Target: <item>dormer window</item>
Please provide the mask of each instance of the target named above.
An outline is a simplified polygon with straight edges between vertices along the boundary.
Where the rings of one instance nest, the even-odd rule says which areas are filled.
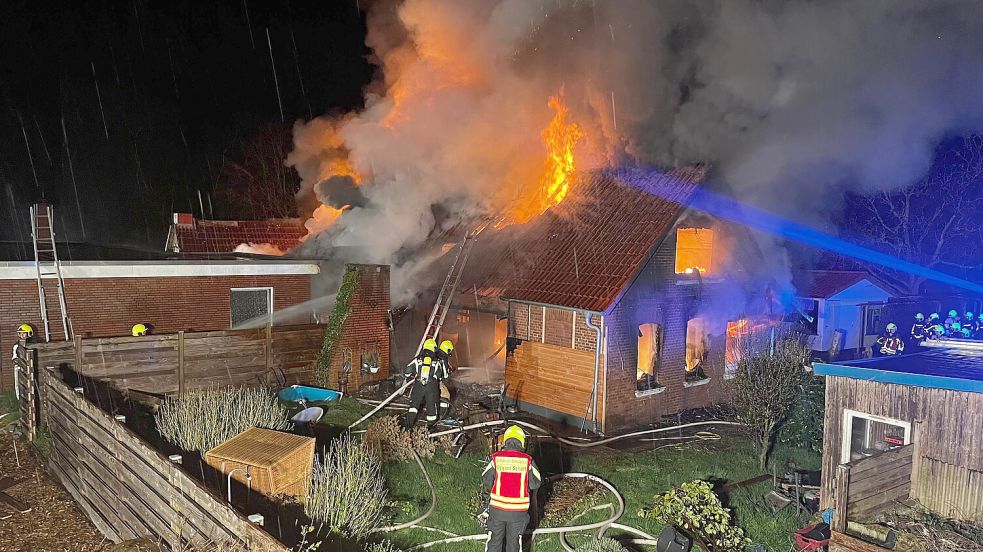
[[[702,274],[708,274],[712,269],[713,230],[704,228],[677,228],[675,270],[676,274],[691,274],[695,272]]]

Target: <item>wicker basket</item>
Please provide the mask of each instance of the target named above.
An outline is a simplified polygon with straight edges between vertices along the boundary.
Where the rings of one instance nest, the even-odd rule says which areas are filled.
[[[285,495],[302,499],[306,497],[311,479],[315,448],[315,438],[259,428],[250,428],[207,452],[205,456],[207,464],[225,475],[238,468],[232,478],[247,486],[246,471],[252,477],[248,484],[252,490],[268,496]]]

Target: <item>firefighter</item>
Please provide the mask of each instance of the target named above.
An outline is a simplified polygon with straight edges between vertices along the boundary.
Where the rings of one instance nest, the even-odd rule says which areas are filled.
[[[521,548],[521,538],[529,522],[530,491],[536,490],[541,484],[540,473],[532,457],[525,453],[526,434],[519,426],[512,425],[504,433],[502,450],[494,453],[482,476],[485,487],[490,489],[490,496],[487,520],[488,536],[486,552],[519,552]]]
[[[411,429],[416,422],[421,405],[426,409],[426,418],[429,425],[437,421],[437,408],[439,393],[439,380],[436,373],[439,368],[436,353],[436,341],[432,339],[427,339],[417,357],[409,363],[404,371],[404,378],[413,381],[410,399],[410,405],[403,422],[403,429]]]
[[[962,329],[970,328],[971,333],[975,327],[975,318],[973,312],[968,311],[965,312],[962,321],[961,319]]]
[[[959,322],[953,322],[947,331],[945,336],[952,338],[962,338],[962,324]]]
[[[930,328],[935,325],[940,323],[940,315],[934,312],[930,314],[926,325]]]
[[[893,323],[887,323],[885,334],[880,337],[876,342],[880,347],[879,353],[883,356],[894,356],[900,354],[904,349],[904,342],[897,334],[897,326]]]
[[[450,392],[445,382],[449,378],[452,371],[451,366],[450,357],[453,352],[453,343],[449,340],[443,340],[440,344],[436,353],[439,364],[437,372],[440,393],[439,402],[439,415],[442,419],[449,412],[451,404],[450,397]]]
[[[947,333],[951,333],[952,327],[954,323],[959,323],[960,321],[957,311],[953,309],[948,312],[948,315],[944,322],[944,326]]]
[[[932,340],[937,340],[942,339],[945,335],[945,327],[941,324],[936,324],[929,327],[929,331],[927,337]]]
[[[979,316],[978,316],[973,327],[974,339],[983,339],[983,313]]]
[[[925,340],[926,336],[926,326],[924,314],[920,312],[915,314],[915,319],[910,332],[911,340],[913,344],[918,344]]]
[[[961,330],[962,335],[961,336],[962,339],[972,339],[973,337],[973,333],[971,329],[967,327],[963,327]]]
[[[34,332],[33,327],[26,323],[18,326],[16,333],[17,335],[17,340],[14,344],[12,350],[12,360],[14,368],[14,379],[15,397],[19,400],[18,372],[21,370],[28,370],[27,364],[29,361],[30,350],[27,345],[29,341],[33,338]]]
[[[140,323],[135,325],[131,329],[131,335],[134,337],[138,337],[147,335],[148,331],[148,326],[144,324]]]

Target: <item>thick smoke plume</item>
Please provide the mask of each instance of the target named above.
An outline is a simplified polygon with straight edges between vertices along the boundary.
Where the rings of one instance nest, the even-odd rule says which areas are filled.
[[[358,113],[318,119],[295,127],[295,149],[287,160],[304,178],[300,202],[310,213],[321,199],[336,208],[349,196],[353,202],[331,227],[303,245],[321,253],[339,245],[358,252],[359,260],[400,264],[404,252],[419,246],[439,223],[450,224],[474,214],[508,211],[528,187],[539,185],[545,154],[541,133],[552,115],[546,99],[562,90],[572,118],[586,134],[577,151],[578,168],[623,164],[671,166],[697,161],[714,163],[717,177],[738,199],[819,225],[837,210],[844,186],[870,190],[903,186],[922,176],[930,161],[933,144],[946,133],[978,128],[983,108],[983,62],[978,46],[983,30],[983,7],[976,1],[895,2],[815,1],[773,2],[730,0],[716,2],[617,0],[408,0],[370,4],[367,42],[380,68],[380,78],[366,93],[366,108]],[[355,176],[357,194],[350,178],[340,180],[337,191],[328,179],[338,175]],[[436,219],[434,205],[448,218]]]

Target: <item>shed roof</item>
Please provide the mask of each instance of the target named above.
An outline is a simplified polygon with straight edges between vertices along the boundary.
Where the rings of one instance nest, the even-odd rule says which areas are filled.
[[[863,271],[833,270],[810,270],[796,274],[793,282],[800,297],[817,298],[822,299],[829,298],[865,280],[880,288],[889,294],[894,295],[893,289],[868,273]]]
[[[287,251],[297,246],[307,231],[302,221],[297,219],[245,220],[236,221],[214,220],[200,220],[187,213],[174,213],[174,222],[169,232],[166,248],[169,251],[184,253],[230,253],[243,244],[272,244],[282,251]]]
[[[567,198],[528,223],[487,231],[480,236],[468,264],[463,290],[478,290],[508,299],[602,312],[612,305],[648,258],[652,250],[675,224],[682,210],[708,169],[708,165],[696,165],[660,173],[645,171],[630,175],[634,185],[627,185],[621,172],[601,171],[580,175]]]
[[[885,383],[983,393],[983,351],[978,348],[935,348],[912,354],[846,362],[837,364],[819,363],[813,364],[814,372],[819,375],[836,376]]]

